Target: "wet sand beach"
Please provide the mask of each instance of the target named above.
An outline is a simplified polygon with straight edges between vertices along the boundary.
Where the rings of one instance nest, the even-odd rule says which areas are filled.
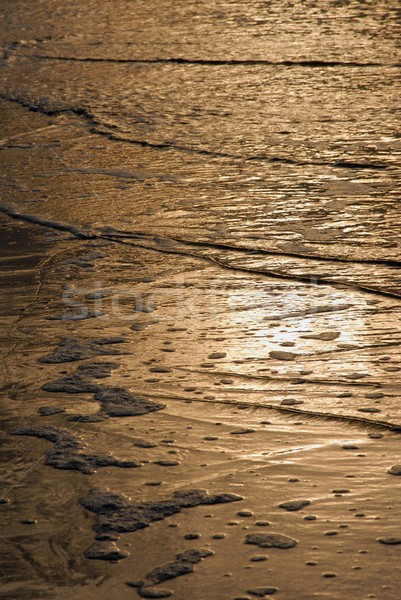
[[[400,381],[399,98],[399,9],[396,2],[165,2],[61,3],[44,1],[1,3],[0,149],[1,458],[0,476],[1,556],[0,599],[98,599],[169,598],[180,600],[248,600],[256,598],[292,600],[396,600],[399,596],[401,435]]]

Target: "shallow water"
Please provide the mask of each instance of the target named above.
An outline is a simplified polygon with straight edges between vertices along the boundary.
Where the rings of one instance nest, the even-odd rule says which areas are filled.
[[[193,573],[162,584],[181,598],[230,600],[257,586],[273,585],[289,600],[364,598],[371,593],[384,600],[394,600],[399,547],[377,544],[376,537],[399,535],[398,480],[386,471],[398,461],[400,365],[399,110],[399,10],[397,2],[196,2],[49,3],[45,0],[29,4],[0,2],[3,10],[0,102],[2,334],[4,462],[1,475],[6,523],[2,553],[5,569],[3,598],[129,598],[137,593],[124,582],[140,579],[187,548],[208,547],[216,554],[196,565]],[[171,498],[174,492],[193,487],[244,495],[239,505],[192,508],[140,531],[123,535],[117,545],[131,555],[114,565],[83,557],[94,539],[93,516],[77,503],[94,486],[145,501]],[[79,372],[79,365],[115,361],[110,377],[90,380],[91,386],[124,388],[167,406],[159,412],[88,422],[103,407],[91,392],[43,391],[42,386]],[[67,428],[92,458],[100,452],[143,463],[133,470],[104,466],[91,475],[44,465],[49,441],[9,435],[18,426]],[[122,338],[116,353],[51,364],[40,360],[56,351],[61,339],[92,340]],[[268,562],[247,562],[265,550],[243,544],[246,530],[254,533],[256,520],[268,518],[275,530],[299,540],[292,550],[268,549]],[[304,497],[313,503],[300,512],[284,513],[278,503]],[[48,405],[66,412],[44,417],[37,411]],[[137,438],[157,440],[154,449],[135,446]],[[251,509],[253,522],[235,513]],[[351,490],[336,497],[331,490],[345,487]],[[160,459],[179,462],[167,467],[155,463]],[[200,540],[183,540],[190,533],[200,532]],[[326,531],[339,528],[340,535],[323,537]],[[222,531],[228,535],[219,541],[211,536]],[[301,517],[316,514],[316,524]]]

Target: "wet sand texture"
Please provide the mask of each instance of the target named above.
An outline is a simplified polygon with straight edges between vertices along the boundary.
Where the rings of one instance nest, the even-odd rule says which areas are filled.
[[[0,418],[1,600],[128,600],[134,597],[203,600],[238,600],[275,597],[287,600],[397,600],[400,586],[401,510],[399,499],[401,408],[401,295],[399,71],[401,30],[397,0],[281,1],[202,0],[181,2],[147,0],[0,2],[0,207]]]

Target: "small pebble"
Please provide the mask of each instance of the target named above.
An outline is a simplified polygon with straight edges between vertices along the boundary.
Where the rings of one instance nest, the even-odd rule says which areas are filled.
[[[246,593],[248,593],[254,596],[261,597],[263,597],[269,594],[274,594],[277,590],[277,588],[273,587],[256,587],[258,588],[253,588],[246,591]]]
[[[157,447],[157,444],[153,442],[145,440],[137,440],[133,442],[133,445],[138,447],[145,448],[150,448]]]
[[[401,475],[401,464],[398,464],[394,465],[389,469],[388,468],[387,473],[398,476]]]
[[[139,588],[143,586],[144,584],[143,580],[136,580],[138,581],[126,582],[126,585],[129,587],[135,588]]]
[[[280,405],[287,406],[293,406],[297,405],[302,404],[305,402],[301,400],[289,399],[285,399],[280,402]]]
[[[234,430],[229,433],[232,435],[240,435],[247,434],[255,432],[255,430],[251,428],[244,428],[242,429]]]
[[[278,505],[278,507],[282,508],[288,511],[295,511],[299,510],[304,507],[310,505],[310,501],[308,500],[293,500],[295,501],[290,501],[284,502]]]
[[[39,412],[41,416],[50,416],[58,414],[65,413],[65,409],[53,406],[45,406],[39,408]]]
[[[401,538],[399,537],[382,537],[377,539],[377,541],[385,545],[397,545],[401,544]]]
[[[23,524],[32,525],[37,523],[37,520],[33,519],[25,519],[21,520],[22,525]]]
[[[170,597],[173,592],[169,590],[146,585],[146,586],[138,588],[138,593],[140,597],[147,598],[153,598],[151,599],[159,598],[163,598]]]

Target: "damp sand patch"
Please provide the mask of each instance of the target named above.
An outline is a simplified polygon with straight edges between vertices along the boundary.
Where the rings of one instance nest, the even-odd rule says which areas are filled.
[[[46,383],[41,387],[45,391],[54,392],[75,393],[95,393],[100,389],[99,385],[91,381],[91,378],[98,379],[103,379],[110,376],[112,370],[119,367],[118,363],[110,362],[94,362],[85,364],[79,366],[76,372],[51,382]]]
[[[57,348],[50,354],[39,359],[39,362],[47,364],[53,364],[77,361],[88,359],[98,356],[105,355],[122,355],[127,353],[120,350],[119,348],[115,348],[115,344],[120,344],[126,342],[125,338],[117,337],[111,338],[103,338],[92,340],[82,340],[74,338],[63,338]]]
[[[130,460],[120,460],[110,455],[98,454],[88,454],[80,451],[84,448],[84,444],[74,435],[70,431],[49,426],[28,426],[18,428],[11,432],[12,435],[29,436],[35,437],[49,441],[53,443],[53,447],[45,452],[45,464],[57,469],[71,470],[75,470],[85,474],[92,474],[100,467],[108,467],[113,466],[123,468],[137,468],[141,466],[141,462]]]
[[[154,587],[159,584],[183,575],[189,574],[194,572],[194,565],[200,563],[204,558],[212,556],[214,552],[208,549],[190,549],[177,555],[174,561],[156,568],[149,573],[144,581],[131,582],[127,582],[127,586],[137,588],[140,596],[144,598],[157,598],[168,597],[172,595],[173,591]]]
[[[87,496],[80,498],[79,502],[81,506],[96,515],[93,528],[97,535],[97,540],[111,539],[115,542],[121,533],[132,532],[148,527],[153,521],[160,521],[169,516],[179,513],[184,509],[196,507],[202,505],[214,505],[241,501],[244,497],[231,493],[225,493],[209,494],[206,490],[200,489],[174,492],[173,497],[165,500],[145,502],[134,502],[125,496],[95,488]],[[92,553],[91,547],[87,552]]]

